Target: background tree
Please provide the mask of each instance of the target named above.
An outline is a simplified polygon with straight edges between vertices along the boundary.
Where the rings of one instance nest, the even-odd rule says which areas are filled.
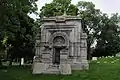
[[[120,41],[119,43],[120,38],[119,33],[120,35],[120,28],[118,22],[119,24],[120,17],[117,13],[115,14],[113,14],[110,18],[105,14],[104,13],[102,17],[101,20],[102,18],[101,25],[101,31],[97,36],[97,45],[95,51],[96,52],[92,55],[95,56],[103,56],[114,55],[114,57],[116,53],[120,52]]]
[[[83,20],[82,25],[83,23],[83,29],[87,34],[88,35],[87,42],[87,48],[88,58],[89,60],[91,56],[90,52],[91,46],[94,42],[96,40],[96,36],[100,31],[99,27],[100,29],[100,24],[99,24],[101,20],[101,14],[102,14],[99,9],[95,9],[95,5],[91,2],[79,1],[81,2],[78,2],[77,6],[79,10],[79,15],[82,19]]]
[[[73,16],[77,15],[78,11],[77,7],[75,5],[71,4],[71,0],[53,0],[53,2],[49,4],[45,4],[45,6],[43,6],[41,10],[39,11],[41,11],[40,16],[41,17],[46,16],[44,17],[56,16],[60,16],[64,14],[64,13],[68,15],[73,15]]]
[[[30,48],[31,51],[31,47],[32,49],[34,45],[33,32],[33,28],[34,24],[35,24],[33,19],[28,16],[28,13],[36,13],[37,7],[36,3],[34,3],[38,0],[0,0],[0,8],[3,9],[3,13],[1,10],[0,15],[0,19],[1,17],[0,24],[0,41],[3,43],[0,43],[0,44],[4,43],[4,38],[5,40],[7,36],[5,50],[7,46],[8,48],[8,45],[13,45],[11,46],[13,47],[11,48],[9,48],[13,50],[11,51],[11,53],[13,53],[20,55],[19,54],[18,51],[22,49],[21,48],[21,47],[24,48],[22,47],[26,48]],[[9,55],[7,56],[11,56],[10,52]],[[15,51],[14,50],[18,50],[17,52]],[[12,49],[12,48],[13,48],[15,49]],[[9,50],[8,51],[9,53]],[[25,56],[25,53],[24,54]]]

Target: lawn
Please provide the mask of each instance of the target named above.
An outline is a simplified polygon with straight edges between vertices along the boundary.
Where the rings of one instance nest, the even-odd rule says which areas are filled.
[[[31,67],[29,66],[23,67],[25,66],[20,67],[16,66],[9,67],[5,69],[1,69],[0,72],[0,80],[120,80],[120,58],[118,57],[114,57],[116,58],[105,58],[99,59],[96,61],[90,61],[90,69],[88,70],[77,71],[73,71],[72,75],[68,76],[56,75],[33,75],[31,72]]]

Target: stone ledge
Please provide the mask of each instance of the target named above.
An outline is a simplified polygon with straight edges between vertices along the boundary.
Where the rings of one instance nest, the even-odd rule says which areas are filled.
[[[43,18],[43,21],[46,22],[51,21],[60,22],[64,22],[70,20],[80,20],[82,19],[76,16],[57,16],[55,17],[49,17]]]

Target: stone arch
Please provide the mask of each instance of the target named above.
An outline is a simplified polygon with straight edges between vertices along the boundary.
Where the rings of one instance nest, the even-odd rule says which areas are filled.
[[[65,44],[65,39],[61,36],[56,36],[53,41],[54,44]]]
[[[69,42],[69,39],[67,34],[63,32],[56,32],[52,35],[51,36],[49,40],[49,42],[52,46],[53,44],[53,42],[55,38],[59,36],[60,37],[64,38],[65,42],[64,45],[67,46],[68,46]]]

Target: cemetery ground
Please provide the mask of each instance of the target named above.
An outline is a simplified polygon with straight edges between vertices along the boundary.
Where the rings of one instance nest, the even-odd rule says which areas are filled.
[[[120,80],[120,57],[110,57],[108,58],[101,58],[97,60],[93,61],[89,61],[89,65],[90,63],[89,68],[90,66],[89,70],[85,70],[75,71],[72,72],[72,75],[62,76],[64,75],[34,75],[32,74],[32,70],[31,66],[16,66],[6,67],[2,69],[0,69],[0,80]]]

